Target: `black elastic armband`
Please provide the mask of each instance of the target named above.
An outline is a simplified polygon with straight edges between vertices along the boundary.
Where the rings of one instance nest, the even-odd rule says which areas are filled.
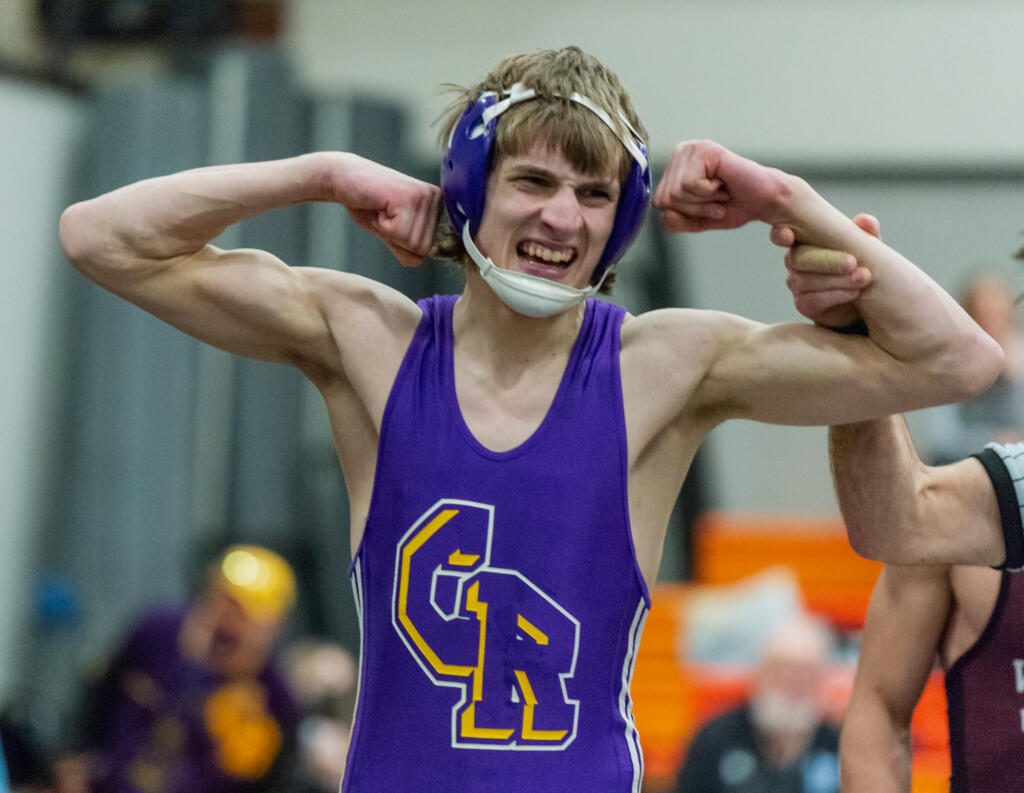
[[[838,333],[849,335],[869,336],[869,330],[865,321],[861,318],[855,322],[847,325],[828,328],[831,330]]]
[[[973,455],[983,465],[993,485],[999,509],[1006,554],[1004,562],[995,568],[1002,570],[1018,570],[1024,567],[1024,527],[1013,481],[1011,476],[999,454],[992,449],[986,449]]]

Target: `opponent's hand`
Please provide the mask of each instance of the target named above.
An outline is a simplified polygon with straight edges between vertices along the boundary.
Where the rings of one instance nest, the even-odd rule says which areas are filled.
[[[403,266],[418,266],[430,250],[441,205],[441,193],[438,187],[355,155],[346,155],[343,165],[332,174],[329,199],[343,205],[357,224],[380,238]]]
[[[794,179],[778,169],[769,168],[735,154],[710,140],[680,142],[674,149],[665,172],[658,184],[652,202],[654,206],[664,211],[663,228],[670,233],[737,228],[754,219],[774,224],[784,222],[783,213],[787,181]]]
[[[795,243],[795,235],[788,226],[772,226],[770,237],[774,244],[787,248],[785,262],[788,272],[786,283],[794,298],[794,305],[803,316],[824,327],[840,327],[857,322],[861,318],[855,302],[870,284],[872,276],[870,270],[859,265],[853,256],[845,252]],[[871,215],[859,214],[852,220],[871,236],[880,237],[879,221]]]

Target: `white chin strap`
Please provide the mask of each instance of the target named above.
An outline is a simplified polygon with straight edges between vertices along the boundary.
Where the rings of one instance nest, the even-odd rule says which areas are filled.
[[[463,224],[462,237],[464,247],[478,268],[483,279],[503,302],[518,313],[535,318],[553,316],[583,302],[588,298],[595,296],[608,274],[613,268],[606,269],[599,283],[580,289],[540,277],[499,267],[489,258],[484,256],[473,242],[468,222]]]
[[[649,167],[648,159],[636,142],[641,136],[630,123],[623,111],[619,108],[618,115],[626,130],[620,129],[606,111],[591,100],[574,91],[568,99],[589,109],[602,121],[623,144],[630,154],[644,171]],[[525,87],[522,82],[517,82],[502,93],[503,98],[484,110],[479,124],[470,133],[471,139],[483,134],[487,126],[493,119],[507,110],[513,105],[536,98],[537,94],[535,89]],[[480,96],[498,96],[494,91],[482,92]],[[449,136],[448,146],[451,146],[452,136]],[[625,130],[632,134],[632,138]]]

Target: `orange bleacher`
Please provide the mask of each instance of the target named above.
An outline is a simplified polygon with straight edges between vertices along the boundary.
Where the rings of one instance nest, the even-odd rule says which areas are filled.
[[[653,590],[653,607],[648,619],[636,666],[633,688],[634,711],[644,748],[646,793],[669,791],[691,736],[708,718],[745,700],[750,684],[750,670],[687,662],[677,650],[686,629],[687,600],[702,587],[730,585],[772,567],[785,566],[795,573],[806,608],[829,620],[839,631],[856,631],[862,627],[870,595],[882,565],[859,557],[850,549],[840,517],[791,517],[712,512],[701,517],[696,525],[695,580],[693,584],[660,584]],[[948,789],[949,766],[942,673],[933,673],[913,719],[915,753],[913,793],[934,793]]]
[[[869,561],[855,554],[849,546],[841,519],[837,516],[815,517],[794,517],[712,512],[701,517],[696,524],[695,563],[695,581],[707,585],[731,584],[773,565],[783,565],[795,572],[807,608],[829,620],[839,629],[856,629],[862,626],[871,591],[882,567],[881,563]]]

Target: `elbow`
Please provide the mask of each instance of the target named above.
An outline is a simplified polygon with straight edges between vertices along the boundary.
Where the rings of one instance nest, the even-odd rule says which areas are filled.
[[[963,390],[963,400],[977,396],[991,386],[1005,369],[1005,354],[998,342],[979,328],[975,338],[957,357],[952,363],[954,370],[959,372],[960,384]]]
[[[929,563],[929,533],[923,530],[919,511],[911,505],[910,509],[897,514],[879,514],[858,517],[848,516],[844,519],[849,544],[856,554],[870,561],[899,565]]]
[[[976,334],[946,351],[939,361],[934,362],[931,377],[937,389],[934,395],[937,403],[950,403],[966,401],[977,396],[989,388],[1005,369],[1005,353],[997,341],[979,329]]]
[[[895,525],[892,521],[875,527],[873,532],[860,531],[859,527],[847,524],[847,533],[849,544],[856,554],[865,559],[890,565],[906,565],[939,564],[944,562],[939,546],[919,530],[908,530],[906,526]]]
[[[117,239],[109,225],[104,223],[100,213],[91,200],[70,205],[62,214],[59,223],[59,240],[68,260],[75,268],[89,279],[109,288],[110,284],[123,278],[130,268],[132,259],[125,255],[124,246],[117,243]]]
[[[87,202],[80,202],[73,205],[64,210],[60,218],[59,227],[59,240],[70,263],[80,270],[85,270],[89,262],[97,257],[98,244],[95,238],[95,225],[89,221]]]
[[[849,543],[854,552],[861,557],[871,561],[888,561],[889,551],[875,533],[867,530],[855,521],[846,520],[846,530]]]
[[[975,356],[979,362],[976,366],[978,370],[975,374],[975,378],[972,384],[973,390],[971,395],[975,396],[988,388],[1005,371],[1006,363],[1005,352],[998,342],[986,333],[982,333],[984,337]]]

